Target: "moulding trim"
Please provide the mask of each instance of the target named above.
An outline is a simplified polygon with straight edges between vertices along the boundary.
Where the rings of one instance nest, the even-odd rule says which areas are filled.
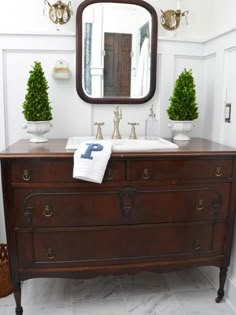
[[[205,44],[209,42],[224,36],[232,32],[236,31],[236,27],[234,27],[221,33],[212,35],[207,38],[197,38],[193,39],[189,38],[182,39],[174,38],[167,38],[163,36],[158,36],[158,41],[164,41],[183,42],[196,43]],[[75,37],[77,33],[73,32],[63,33],[62,32],[58,33],[51,32],[45,33],[47,32],[33,32],[31,33],[27,31],[22,31],[24,32],[6,32],[0,33],[0,37],[3,36],[27,36],[27,37],[31,36],[46,37],[44,36],[55,37]]]

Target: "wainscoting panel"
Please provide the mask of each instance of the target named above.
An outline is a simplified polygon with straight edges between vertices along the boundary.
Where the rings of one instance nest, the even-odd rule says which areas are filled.
[[[231,48],[225,50],[224,55],[224,84],[225,98],[223,106],[225,111],[225,107],[226,103],[230,103],[231,105],[231,121],[232,122],[228,123],[224,121],[223,129],[223,133],[224,143],[234,147],[236,147],[235,129],[236,127],[236,91],[235,86],[232,82],[236,82],[236,46],[232,47],[229,47]]]
[[[217,73],[216,62],[216,54],[212,54],[205,56],[203,62],[202,87],[203,85],[202,103],[200,115],[201,121],[201,128],[202,136],[206,138],[211,140],[213,136],[215,109],[214,111],[215,97],[216,77]]]

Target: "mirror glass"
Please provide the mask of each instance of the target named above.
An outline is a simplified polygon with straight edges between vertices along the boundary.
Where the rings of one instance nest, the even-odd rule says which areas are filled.
[[[155,10],[148,4],[143,1],[137,0],[133,0],[130,4],[128,0],[106,1],[87,0],[80,5],[77,12],[77,61],[76,65],[77,81],[77,90],[82,99],[90,103],[105,103],[109,104],[118,103],[142,103],[150,99],[153,95],[155,91],[156,81],[156,60],[157,50],[156,46],[157,36],[157,21]]]

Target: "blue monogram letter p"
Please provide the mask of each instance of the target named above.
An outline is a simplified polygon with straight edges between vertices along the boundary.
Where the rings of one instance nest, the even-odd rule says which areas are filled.
[[[81,154],[81,158],[87,159],[91,159],[92,161],[93,157],[91,155],[92,152],[95,151],[101,151],[103,150],[103,146],[100,144],[88,143],[85,145],[89,145],[88,146],[84,154]]]

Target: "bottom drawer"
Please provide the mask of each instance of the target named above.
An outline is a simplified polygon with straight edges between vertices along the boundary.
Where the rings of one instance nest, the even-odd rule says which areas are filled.
[[[190,224],[171,224],[124,226],[110,227],[82,228],[78,228],[63,230],[56,229],[48,231],[46,229],[35,232],[18,232],[19,259],[21,267],[31,266],[35,263],[72,263],[77,262],[81,265],[106,263],[131,262],[158,258],[159,256],[184,254],[201,253],[214,250],[223,251],[223,245],[225,225],[219,223],[217,228],[210,224],[204,223],[194,223]]]

